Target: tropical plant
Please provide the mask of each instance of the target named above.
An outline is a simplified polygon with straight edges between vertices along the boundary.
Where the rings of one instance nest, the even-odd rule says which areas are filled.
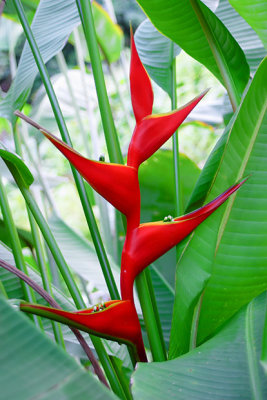
[[[137,1],[150,20],[145,20],[131,37],[130,90],[135,126],[129,145],[128,131],[133,125],[127,98],[127,81],[124,77],[125,59],[122,30],[99,4],[85,0],[34,1],[8,0],[2,3],[3,18],[11,18],[23,28],[26,41],[16,70],[14,35],[11,49],[3,45],[3,54],[7,54],[13,65],[11,86],[0,102],[0,116],[10,123],[15,152],[7,139],[1,146],[0,203],[2,216],[0,223],[0,368],[1,398],[26,399],[34,398],[103,399],[161,399],[165,396],[177,399],[264,399],[267,393],[267,311],[266,307],[267,271],[267,187],[266,151],[267,63],[265,49],[267,9],[262,1],[257,1],[252,19],[249,4],[230,1],[235,10],[224,0],[214,2],[195,0]],[[177,129],[192,112],[191,125],[196,129],[204,124],[194,120],[194,110],[207,91],[177,110],[177,90],[176,63],[182,49],[206,67],[225,88],[225,98],[229,100],[225,128],[201,171],[192,161],[180,153]],[[42,146],[48,146],[43,135],[68,159],[86,223],[82,229],[90,229],[89,241],[65,223],[51,193],[51,180],[40,166]],[[10,178],[25,201],[29,230],[17,228],[9,197]],[[172,111],[153,113],[153,91],[150,78],[170,97]],[[74,46],[78,69],[69,72],[62,49],[70,35],[69,46]],[[51,80],[45,64],[55,56],[63,79]],[[74,150],[69,134],[70,122],[74,117],[77,123],[75,144],[86,151],[86,158]],[[43,84],[32,97],[31,90],[38,71]],[[172,151],[159,149],[172,136]],[[95,82],[96,95],[84,90]],[[62,140],[50,132],[58,127]],[[49,162],[56,166],[57,156],[54,152]],[[106,0],[107,9],[113,14],[112,3]],[[128,150],[126,166],[123,157],[127,146]],[[116,88],[109,101],[110,86]],[[103,198],[113,205],[116,211],[111,210]],[[94,210],[100,210],[100,218],[96,218]],[[85,122],[91,126],[89,137]],[[254,53],[249,44],[256,42]],[[99,134],[99,123],[105,135]],[[164,258],[159,258],[176,245]],[[32,106],[25,104],[30,97]]]

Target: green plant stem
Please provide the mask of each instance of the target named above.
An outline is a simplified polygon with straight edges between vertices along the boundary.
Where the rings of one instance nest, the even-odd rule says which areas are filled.
[[[71,166],[72,172],[80,198],[85,216],[100,263],[110,295],[112,299],[119,299],[119,294],[103,244],[92,209],[82,178],[75,168]],[[23,10],[20,0],[13,0],[18,15],[34,57],[41,77],[53,110],[62,138],[68,145],[72,146],[70,138],[63,115],[60,108],[46,68],[39,50]]]
[[[4,222],[8,232],[12,251],[17,268],[22,271],[26,274],[28,274],[27,267],[24,260],[23,256],[20,242],[16,227],[11,212],[6,194],[5,189],[2,182],[1,175],[0,178],[0,204]],[[24,297],[27,301],[32,302],[36,302],[34,294],[30,288],[23,282],[21,282]],[[33,319],[35,323],[39,328],[43,330],[43,326],[40,318],[34,318]]]
[[[36,253],[38,264],[39,269],[41,276],[44,289],[48,292],[51,297],[53,297],[50,280],[49,282],[47,267],[45,260],[45,251],[43,246],[42,241],[38,227],[30,211],[28,211],[28,214],[33,238],[34,246]],[[65,349],[65,345],[61,328],[60,324],[51,321],[51,323],[55,339],[55,341],[59,344]]]
[[[108,151],[111,162],[123,163],[123,160],[115,127],[109,102],[105,84],[104,77],[96,35],[96,34],[92,11],[91,2],[86,0],[76,0],[76,1],[80,16],[90,57],[96,88],[103,127]]]
[[[86,152],[89,157],[90,153],[90,150],[88,144],[88,140],[81,117],[79,108],[76,99],[71,82],[68,75],[68,70],[64,56],[62,52],[59,52],[56,56],[57,61],[61,72],[64,76],[67,86],[71,100],[73,108],[74,108],[75,116],[78,123],[79,129],[83,139],[83,144]]]
[[[79,11],[92,66],[96,87],[105,136],[109,157],[111,162],[116,163],[123,164],[123,159],[118,138],[116,132],[105,85],[104,77],[94,23],[92,12],[91,3],[86,0],[76,0],[77,6]],[[154,313],[152,301],[150,297],[149,286],[153,289],[152,284],[148,286],[146,275],[142,272],[137,279],[137,289],[143,314],[150,343],[153,348],[152,353],[156,357],[155,361],[159,361],[165,359],[164,354],[165,354],[160,337],[160,329],[158,326],[156,317]]]
[[[162,347],[162,344],[158,328],[157,321],[154,314],[151,310],[153,310],[153,307],[151,299],[149,295],[149,287],[146,278],[145,270],[136,277],[136,285],[139,298],[142,309],[145,325],[147,329],[148,326],[147,332],[151,350],[154,361],[166,361],[166,356],[165,352]]]
[[[173,164],[175,183],[174,181],[175,187],[175,216],[182,215],[183,211],[182,198],[181,187],[180,176],[179,153],[179,146],[178,133],[177,131],[172,135],[173,155]],[[176,58],[174,58],[174,44],[172,41],[171,46],[170,54],[171,64],[172,83],[171,100],[171,107],[174,111],[177,107],[177,102],[176,79]]]
[[[27,205],[28,216],[31,228],[32,235],[38,263],[38,265],[40,272],[44,289],[53,297],[52,294],[51,285],[48,278],[48,273],[45,261],[45,253],[38,227]],[[65,349],[65,345],[61,328],[59,324],[51,320],[51,323],[55,339],[55,341],[59,344]],[[20,137],[19,132],[14,128],[13,134],[15,145],[16,153],[22,157],[22,149]]]
[[[230,101],[232,105],[233,111],[235,112],[240,101],[240,97],[237,91],[234,83],[228,70],[227,64],[221,51],[219,46],[217,45],[217,41],[208,23],[203,14],[199,0],[190,0],[191,5],[196,15],[205,35],[210,47],[210,48],[222,77],[224,84],[229,96]]]

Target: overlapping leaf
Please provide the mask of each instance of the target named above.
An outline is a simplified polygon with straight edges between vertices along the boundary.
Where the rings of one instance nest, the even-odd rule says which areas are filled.
[[[261,339],[266,306],[266,294],[264,293],[241,310],[234,318],[229,321],[217,335],[204,344],[183,356],[167,362],[144,364],[139,364],[133,376],[133,384],[132,388],[134,399],[139,400],[153,399],[160,400],[166,397],[171,400],[217,400],[226,399],[237,400],[241,398],[245,400],[267,398],[267,381],[259,362],[261,349]]]
[[[266,25],[267,15],[267,4],[265,0],[253,0],[253,2],[246,0],[239,1],[237,0],[229,0],[230,3],[236,10],[251,26],[257,33],[261,39],[267,51],[267,29]]]
[[[147,18],[146,20],[141,23],[135,33],[135,41],[139,56],[149,75],[158,85],[170,95],[172,91],[172,72],[171,68],[173,63],[173,59],[180,53],[181,49],[169,39],[162,35]]]
[[[225,25],[237,41],[243,50],[245,54],[251,70],[251,72],[255,72],[260,62],[264,57],[266,55],[266,51],[261,41],[256,33],[242,17],[236,12],[234,8],[230,5],[228,0],[220,0],[219,6],[215,13]],[[255,6],[253,6],[253,13],[255,13]],[[244,2],[234,2],[240,4]],[[266,17],[265,20],[266,23]]]
[[[227,79],[235,94],[238,103],[249,78],[249,68],[243,52],[228,30],[212,11],[199,0],[182,0],[178,2],[174,0],[166,2],[162,0],[153,1],[149,0],[139,0],[138,2],[144,10],[157,29],[176,43],[190,55],[203,64],[225,85]],[[218,62],[225,71],[224,78],[218,67]],[[203,29],[201,25],[203,22],[206,27]]]
[[[265,83],[267,71],[267,58],[261,64],[243,101],[225,146],[222,160],[216,173],[216,178],[208,197],[207,201],[240,178],[250,175],[249,181],[221,208],[195,231],[181,259],[177,270],[176,297],[171,339],[171,358],[188,351],[189,340],[194,309],[204,288],[205,288],[199,320],[198,335],[198,342],[202,341],[214,332],[223,322],[229,318],[243,305],[267,288],[267,270],[266,265],[267,249],[266,245],[267,229],[267,137],[266,133],[267,121],[266,109],[267,105],[267,88]]]
[[[0,378],[1,394],[2,399],[25,400],[32,398],[41,398],[49,400],[62,398],[66,398],[75,400],[87,398],[90,399],[114,399],[117,398],[95,379],[91,374],[76,363],[68,354],[64,352],[56,345],[51,342],[46,336],[39,332],[25,316],[20,313],[13,310],[4,299],[0,297],[0,334],[1,370]]]

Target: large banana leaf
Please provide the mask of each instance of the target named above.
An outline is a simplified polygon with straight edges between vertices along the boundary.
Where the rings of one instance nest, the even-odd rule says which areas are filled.
[[[141,60],[151,78],[164,90],[171,96],[172,90],[172,79],[173,75],[172,71],[173,59],[180,53],[181,49],[174,43],[159,32],[147,18],[146,20],[141,23],[135,33],[135,42]]]
[[[267,139],[266,131],[267,123],[266,109],[267,105],[267,87],[266,83],[267,65],[267,58],[261,64],[243,101],[228,138],[219,167],[215,175],[215,180],[207,199],[208,201],[215,197],[241,178],[249,175],[250,177],[241,189],[200,226],[191,237],[178,266],[176,277],[176,295],[170,349],[170,356],[174,357],[188,351],[190,334],[195,307],[205,287],[204,294],[199,307],[200,317],[195,319],[198,324],[198,342],[202,341],[210,335],[224,322],[229,318],[243,305],[267,288],[267,268],[266,264],[267,252],[266,240],[267,234]]]
[[[36,398],[49,399],[71,399],[75,400],[90,399],[113,399],[117,398],[95,379],[92,374],[85,370],[66,353],[60,348],[54,344],[32,324],[25,315],[12,309],[2,297],[0,297],[0,352],[1,356],[0,369],[0,382],[1,392],[0,396],[2,399],[25,400]]]
[[[236,12],[234,8],[230,5],[228,0],[220,0],[219,6],[216,11],[216,14],[229,30],[233,36],[237,41],[243,50],[245,54],[251,70],[253,72],[255,72],[260,62],[264,57],[266,55],[266,51],[261,41],[256,33],[242,17]],[[238,2],[239,4],[242,2]]]
[[[267,18],[267,4],[265,0],[253,0],[253,3],[249,0],[244,0],[240,1],[236,0],[229,0],[230,3],[236,10],[251,26],[257,33],[261,39],[267,51],[267,28],[266,24]]]
[[[234,318],[229,321],[217,335],[204,344],[185,355],[176,359],[166,362],[146,364],[139,364],[132,378],[133,384],[132,388],[134,399],[139,400],[153,399],[158,400],[165,398],[179,400],[218,400],[227,399],[236,400],[265,399],[267,395],[267,381],[259,362],[261,350],[261,341],[266,305],[266,293],[253,300],[248,306],[243,308]]]
[[[198,0],[194,0],[190,1],[186,0],[171,0],[167,2],[163,0],[139,0],[138,2],[157,29],[176,43],[190,55],[203,64],[226,86],[232,91],[236,102],[239,103],[241,96],[249,78],[249,68],[243,52],[238,44],[224,25],[208,7]]]

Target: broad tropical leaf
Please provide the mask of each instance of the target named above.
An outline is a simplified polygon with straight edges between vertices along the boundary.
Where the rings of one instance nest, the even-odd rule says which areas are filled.
[[[225,25],[239,44],[243,50],[245,54],[251,70],[251,72],[255,72],[260,62],[264,57],[266,55],[266,51],[261,41],[256,33],[242,17],[236,12],[234,8],[230,5],[228,0],[220,0],[219,6],[215,13]],[[253,7],[253,11],[255,14],[255,7]],[[266,23],[266,17],[265,20]]]
[[[255,0],[252,2],[248,0],[244,0],[240,1],[236,0],[229,0],[230,3],[242,17],[246,20],[257,33],[261,39],[263,43],[266,50],[267,50],[267,29],[266,25],[267,15],[267,4],[265,0]]]
[[[245,185],[223,206],[195,231],[185,250],[178,266],[176,277],[176,296],[170,348],[170,356],[174,357],[188,351],[190,333],[195,307],[205,287],[205,291],[199,307],[198,344],[215,332],[217,328],[234,314],[243,305],[267,288],[267,270],[266,265],[267,249],[266,245],[267,229],[267,137],[266,133],[267,117],[266,113],[267,101],[267,88],[266,84],[267,64],[267,58],[261,64],[241,105],[237,116],[230,132],[212,188],[206,200],[209,201],[232,183],[243,177],[251,175]]]
[[[38,397],[49,400],[55,399],[66,398],[75,400],[87,398],[90,399],[114,399],[117,398],[102,385],[87,371],[86,371],[66,353],[61,350],[58,346],[54,344],[30,322],[28,318],[21,313],[12,309],[12,307],[0,296],[0,332],[1,372],[0,377],[1,395],[2,399],[25,400]]]
[[[151,78],[164,90],[170,95],[172,91],[172,69],[173,59],[180,53],[181,49],[169,39],[162,35],[147,18],[146,20],[141,23],[135,33],[135,43],[141,60]]]
[[[219,400],[226,399],[237,400],[264,399],[267,395],[267,381],[259,362],[261,350],[261,341],[266,305],[266,293],[255,299],[226,324],[218,334],[204,344],[185,355],[167,362],[144,364],[139,364],[132,378],[133,384],[132,388],[134,399],[139,400],[153,399],[160,400],[166,397],[172,400]]]
[[[203,64],[219,79],[222,84],[230,87],[234,94],[236,103],[240,102],[241,96],[249,78],[249,68],[243,52],[228,30],[212,11],[199,0],[194,0],[190,1],[184,0],[179,1],[173,0],[166,2],[162,0],[155,1],[147,0],[139,0],[138,2],[157,29],[180,46],[184,50],[190,55]],[[216,58],[211,49],[216,52]],[[217,61],[221,64],[220,70]],[[225,80],[229,80],[228,84]]]

